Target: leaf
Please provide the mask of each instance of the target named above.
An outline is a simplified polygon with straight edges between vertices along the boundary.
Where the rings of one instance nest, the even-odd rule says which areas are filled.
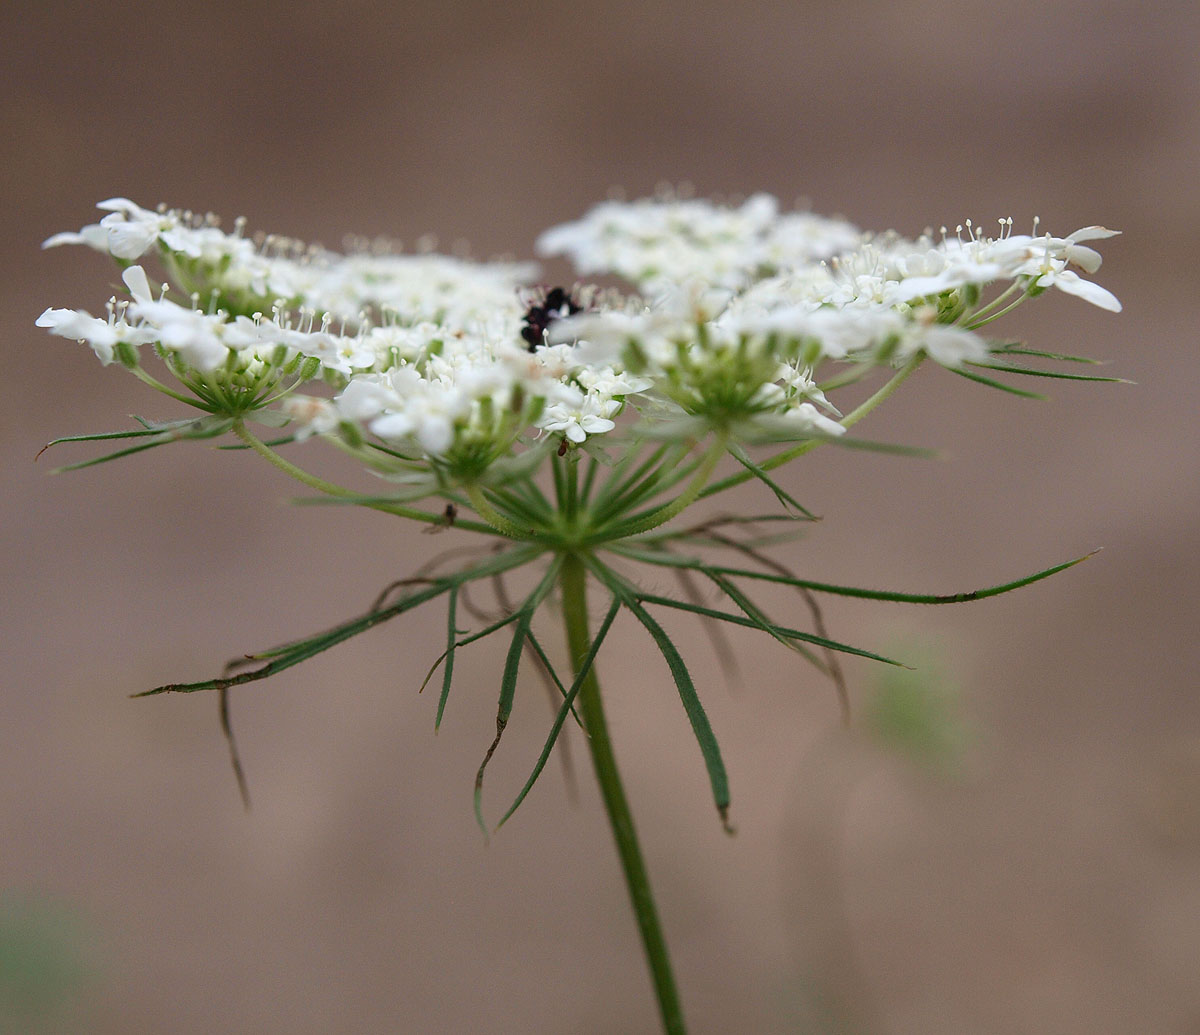
[[[703,755],[715,803],[726,831],[732,832],[728,822],[730,795],[727,776],[717,741],[681,655],[667,634],[633,597],[627,597],[624,603],[650,634],[667,663]]]
[[[1021,355],[1058,361],[1079,363],[1093,365],[1102,365],[1103,361],[1092,358],[1069,354],[1054,353],[1031,349],[1014,344],[1000,347],[992,350],[993,354],[1000,355]]]
[[[489,833],[482,811],[482,793],[485,771],[501,739],[511,713],[524,643],[529,630],[531,613],[523,608],[518,614],[517,626],[511,641],[502,677],[500,696],[496,721],[496,735],[488,748],[476,774],[474,789],[474,811],[477,822],[486,839]]]
[[[664,477],[665,469],[674,472],[679,462],[688,452],[687,446],[663,444],[652,451],[645,461],[629,477],[623,477],[626,469],[623,462],[604,483],[592,508],[594,523],[599,524],[623,512],[627,512],[656,493]]]
[[[458,632],[456,625],[456,613],[458,586],[451,588],[448,599],[448,619],[447,648],[444,655],[445,663],[442,688],[438,704],[435,721],[435,733],[440,727],[451,686],[456,643]]]
[[[477,822],[486,839],[489,834],[482,813],[482,792],[485,770],[498,746],[510,716],[514,699],[521,658],[533,615],[553,585],[561,565],[561,557],[556,556],[540,582],[513,617],[517,625],[511,640],[502,676],[496,723],[496,735],[488,749],[477,772],[474,789],[474,810]]]
[[[1081,381],[1131,384],[1132,382],[1122,378],[1075,374],[1064,372],[1039,370],[1032,368],[1019,367],[1003,364],[991,364],[973,361],[972,366],[1014,374],[1048,378]]]
[[[915,604],[950,604],[982,599],[1000,595],[1044,579],[1083,562],[1100,551],[1096,550],[1083,556],[1056,565],[1010,582],[965,592],[950,594],[917,594],[865,589],[796,578],[775,573],[700,564],[696,569],[733,577],[742,577],[778,583],[810,590],[851,597]],[[619,552],[633,559],[669,567],[692,567],[694,559],[657,553],[652,551],[635,551],[623,548]]]
[[[91,441],[130,438],[143,438],[147,440],[136,445],[94,458],[59,467],[52,470],[54,474],[91,467],[183,439],[203,439],[215,437],[229,430],[232,425],[232,421],[207,415],[156,427],[147,426],[142,430],[92,435],[71,436],[54,440],[47,444],[37,455],[54,445],[66,442]]]
[[[910,446],[898,443],[883,442],[842,435],[844,436],[833,436],[820,440],[826,444],[839,448],[924,459],[937,459],[941,455],[939,451],[925,447]]]
[[[544,649],[531,630],[527,636],[527,643],[537,657],[545,672],[560,695],[565,698],[568,692],[550,661]],[[571,712],[580,728],[584,728],[582,721],[572,707]]]
[[[270,440],[266,440],[263,444],[271,448],[289,444],[295,441],[295,434]],[[234,451],[251,449],[253,447],[241,442],[224,444],[215,448],[221,450]]]
[[[767,486],[785,508],[792,508],[809,520],[819,520],[816,516],[786,492],[758,465],[750,458],[740,446],[732,444],[729,449],[729,453],[744,467]]]
[[[966,370],[961,368],[945,367],[957,375],[984,385],[1022,397],[1044,401],[1047,397],[1040,394],[1023,390]]]
[[[428,484],[415,487],[407,491],[398,492],[388,495],[371,495],[348,492],[344,494],[306,497],[294,497],[290,501],[293,505],[304,506],[318,506],[322,505],[335,506],[353,505],[358,506],[398,505],[417,501],[441,493],[441,487],[432,480]]]
[[[105,433],[84,434],[57,438],[45,444],[35,456],[35,460],[51,447],[65,443],[125,439],[151,436],[160,434],[164,429],[160,427],[154,427],[140,418],[134,418],[143,424],[143,428],[139,430],[128,430]],[[196,418],[177,422],[177,426],[184,426],[192,423]]]
[[[774,629],[781,635],[790,639],[796,639],[819,646],[895,666],[906,667],[900,662],[869,651],[823,637],[775,624]],[[652,594],[639,594],[638,599],[644,603],[670,607],[712,617],[746,627],[758,628],[758,624],[749,618]]]
[[[823,663],[808,649],[788,639],[779,630],[753,602],[732,583],[728,579],[707,567],[700,570],[708,577],[731,599],[756,626],[789,649],[797,652],[824,674],[828,676],[827,666]]]
[[[638,594],[637,590],[616,573],[592,559],[588,563],[591,570],[648,631],[667,663],[701,750],[710,781],[715,804],[727,833],[733,832],[728,822],[730,798],[727,775],[716,739],[682,657],[667,634],[641,605],[641,600],[651,599]],[[692,608],[698,612],[709,611],[697,605]]]
[[[261,668],[227,677],[220,677],[193,683],[169,684],[131,695],[135,697],[146,697],[168,692],[187,693],[214,689],[218,690],[266,678],[295,665],[386,620],[429,600],[448,590],[449,585],[439,584],[405,598],[397,604],[382,611],[376,611],[343,624],[307,641],[301,641],[297,647],[281,653]]]
[[[533,559],[538,553],[537,549],[515,548],[500,554],[464,571],[435,580],[432,584],[405,597],[386,608],[375,608],[363,615],[311,637],[265,651],[258,655],[247,656],[247,660],[257,660],[262,657],[272,657],[271,661],[259,668],[232,676],[224,676],[193,683],[166,684],[131,696],[144,697],[171,692],[187,693],[208,690],[218,690],[266,678],[310,658],[339,643],[409,610],[455,587],[517,566]]]
[[[614,596],[612,604],[596,634],[588,651],[555,719],[545,745],[530,776],[512,804],[497,825],[497,830],[514,814],[532,788],[547,763],[568,714],[572,711],[575,700],[582,687],[584,681],[591,669],[601,646],[622,605],[621,598]]]

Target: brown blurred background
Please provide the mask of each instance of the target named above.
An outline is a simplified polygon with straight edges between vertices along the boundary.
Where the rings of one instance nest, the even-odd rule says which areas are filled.
[[[578,215],[615,185],[640,196],[662,181],[691,181],[701,194],[769,191],[878,229],[1037,215],[1058,234],[1095,222],[1120,228],[1099,279],[1125,301],[1119,317],[1061,295],[1022,310],[1008,325],[1039,347],[1097,354],[1138,386],[1052,385],[1050,404],[1011,399],[929,369],[862,432],[950,451],[940,463],[822,450],[786,471],[787,485],[826,520],[779,555],[812,577],[909,590],[955,591],[1006,579],[1105,546],[1089,564],[1012,596],[946,610],[839,601],[826,607],[831,634],[921,659],[934,732],[964,731],[939,758],[872,736],[870,717],[899,692],[866,666],[849,667],[859,724],[843,735],[830,689],[776,645],[734,635],[743,670],[727,686],[700,631],[677,621],[731,771],[737,837],[725,837],[710,806],[703,766],[666,671],[627,622],[601,664],[614,731],[694,1032],[1041,1033],[1200,1032],[1200,707],[1196,696],[1198,561],[1196,243],[1200,225],[1200,17],[1191,3],[751,3],[247,4],[6,5],[2,19],[3,332],[13,367],[2,384],[4,646],[0,755],[0,1027],[69,1032],[642,1033],[656,1030],[653,1002],[609,836],[577,736],[578,804],[553,766],[513,821],[485,847],[470,812],[471,781],[493,726],[500,645],[464,650],[442,734],[431,735],[435,700],[415,694],[445,622],[437,606],[237,695],[233,705],[256,808],[241,811],[210,695],[129,701],[132,690],[212,674],[224,659],[346,618],[452,536],[433,539],[376,514],[284,505],[297,490],[251,457],[180,446],[58,478],[32,456],[52,436],[124,427],[130,413],[177,414],[135,381],[32,325],[46,305],[101,308],[114,274],[99,256],[78,249],[38,250],[46,235],[94,220],[94,202],[113,195],[248,216],[252,226],[337,245],[346,232],[470,241],[475,253],[528,255],[541,228]],[[495,816],[527,775],[550,721],[542,687],[529,679],[489,776],[487,805]],[[765,594],[780,615],[797,602]]]

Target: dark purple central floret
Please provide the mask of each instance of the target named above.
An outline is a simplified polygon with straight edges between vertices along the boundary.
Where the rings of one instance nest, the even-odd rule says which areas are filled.
[[[583,307],[579,305],[568,291],[561,287],[554,287],[544,294],[540,305],[536,302],[530,305],[524,316],[525,325],[522,329],[521,336],[531,352],[545,344],[546,333],[551,325],[556,321],[583,311]]]

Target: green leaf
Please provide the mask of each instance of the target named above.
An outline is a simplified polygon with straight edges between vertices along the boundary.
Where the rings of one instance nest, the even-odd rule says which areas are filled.
[[[1075,374],[1064,372],[1039,370],[1032,368],[1019,367],[1003,364],[991,364],[973,361],[972,366],[1019,375],[1068,380],[1131,384],[1127,379],[1111,377]]]
[[[614,596],[612,604],[593,640],[589,650],[571,687],[566,693],[547,740],[531,774],[513,803],[496,826],[498,830],[514,814],[532,788],[548,761],[568,714],[573,710],[574,702],[593,664],[601,646],[622,605],[621,599]]]
[[[1069,354],[1055,353],[1031,349],[1015,344],[1005,345],[991,350],[994,355],[1020,355],[1057,361],[1072,362],[1093,365],[1102,365],[1104,361],[1092,358]]]
[[[823,637],[782,626],[776,625],[775,630],[784,637],[799,640],[819,646],[895,666],[906,667],[900,662],[875,653]],[[639,593],[638,598],[642,603],[664,606],[712,617],[745,627],[758,628],[758,624],[749,618],[652,594]]]
[[[363,615],[311,637],[263,652],[259,656],[249,655],[246,660],[257,660],[262,657],[273,657],[267,664],[247,672],[191,683],[167,684],[130,696],[145,697],[170,692],[183,693],[222,689],[266,678],[310,658],[339,643],[403,613],[457,586],[527,563],[537,556],[538,549],[515,548],[493,557],[471,568],[436,580],[430,585],[407,596],[385,608],[375,608]]]
[[[701,571],[725,593],[757,627],[789,649],[798,653],[825,675],[829,675],[827,666],[808,649],[784,636],[780,631],[754,603],[731,582],[726,578],[709,568],[702,568]]]
[[[740,446],[732,444],[729,449],[729,453],[744,467],[767,486],[784,507],[796,510],[808,520],[819,520],[816,516],[786,492],[758,465],[750,458]]]
[[[1044,401],[1047,397],[1038,393],[1022,390],[961,368],[945,367],[957,375],[995,389],[1007,392],[1021,397]]]
[[[450,591],[448,599],[448,619],[447,648],[444,655],[445,663],[442,688],[440,693],[435,722],[435,731],[440,727],[451,686],[456,643],[458,632],[456,625],[456,612],[458,587],[454,586]]]
[[[327,495],[307,497],[294,497],[288,502],[300,506],[343,506],[347,505],[370,506],[401,504],[415,502],[428,497],[441,494],[441,486],[431,479],[429,483],[387,495],[374,495],[347,493],[335,496]]]
[[[538,658],[548,676],[562,697],[566,698],[568,691],[550,661],[544,649],[531,629],[527,636],[527,643],[532,649]],[[580,729],[584,728],[582,721],[572,706],[571,713]]]
[[[653,450],[644,462],[629,477],[624,477],[624,464],[620,465],[605,482],[591,508],[594,522],[598,525],[628,511],[654,496],[669,477],[673,477],[679,469],[681,460],[688,454],[688,446],[678,444],[664,444]]]
[[[525,523],[535,527],[544,525],[551,520],[551,512],[548,506],[542,506],[514,493],[498,487],[488,487],[485,491],[486,497],[503,515],[515,524]]]
[[[727,776],[717,741],[681,655],[667,634],[633,597],[627,597],[624,603],[650,634],[667,663],[704,758],[715,803],[724,826],[729,830],[728,815],[730,796]]]
[[[514,699],[521,657],[534,613],[552,587],[561,566],[561,558],[556,556],[541,581],[514,615],[516,626],[509,648],[502,676],[496,723],[496,734],[485,755],[477,772],[474,788],[474,809],[476,820],[486,839],[488,835],[488,830],[482,814],[482,793],[485,770],[498,746],[510,716]]]
[[[837,595],[894,602],[921,604],[950,604],[982,599],[1000,595],[1052,576],[1094,556],[1099,550],[1006,583],[965,592],[950,594],[917,594],[865,589],[796,578],[775,573],[704,564],[693,559],[652,551],[633,550],[623,547],[618,552],[632,559],[669,567],[689,567],[726,576],[756,579]]]
[[[463,647],[486,637],[518,620],[523,612],[520,609],[504,616],[477,632],[469,635],[457,641],[457,647]]]
[[[232,427],[232,420],[204,416],[153,427],[139,418],[139,422],[146,425],[143,430],[66,437],[50,441],[38,454],[55,445],[67,442],[92,441],[132,438],[143,438],[147,440],[136,445],[94,458],[55,468],[50,472],[55,474],[91,467],[176,441],[187,439],[206,439],[221,435]]]
[[[163,427],[153,427],[147,422],[143,422],[142,418],[134,418],[143,423],[142,429],[136,429],[105,433],[84,434],[57,438],[45,444],[35,457],[35,461],[44,452],[54,446],[67,443],[137,438],[161,434]],[[192,418],[176,422],[174,426],[182,427],[192,423],[199,418]]]
[[[821,439],[824,443],[839,448],[924,459],[936,459],[941,455],[938,450],[895,443],[882,442],[843,435]]]
[[[606,585],[622,605],[626,607],[648,631],[667,663],[702,753],[717,809],[727,832],[732,832],[728,819],[730,796],[727,776],[717,741],[681,655],[667,634],[641,605],[641,600],[652,599],[642,595],[616,573],[592,559],[588,561],[590,570]],[[693,606],[686,609],[703,612],[709,609]]]
[[[289,444],[295,441],[295,435],[289,435],[270,440],[266,440],[263,444],[271,448]],[[244,443],[239,442],[235,443],[230,443],[215,447],[220,450],[232,451],[245,450],[253,448]]]
[[[474,811],[477,823],[486,838],[488,834],[488,829],[482,813],[482,793],[485,770],[499,744],[511,713],[524,643],[529,630],[531,615],[529,611],[521,609],[510,645],[502,677],[500,696],[496,721],[496,735],[488,748],[476,774],[474,789]]]
[[[405,598],[397,604],[382,611],[373,612],[334,628],[319,636],[302,642],[298,647],[280,654],[261,668],[231,676],[184,684],[168,684],[132,695],[134,697],[146,697],[168,692],[183,693],[225,688],[266,678],[301,662],[388,619],[439,595],[449,589],[448,585],[441,583]]]

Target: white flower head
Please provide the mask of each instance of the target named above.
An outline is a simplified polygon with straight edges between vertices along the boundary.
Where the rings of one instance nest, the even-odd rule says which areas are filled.
[[[581,220],[551,228],[538,239],[537,248],[541,254],[567,254],[582,274],[617,273],[650,294],[695,278],[715,288],[739,289],[779,269],[831,256],[848,246],[858,237],[854,227],[803,212],[780,217],[777,200],[760,192],[737,206],[667,196],[630,202],[607,202],[597,206]]]

